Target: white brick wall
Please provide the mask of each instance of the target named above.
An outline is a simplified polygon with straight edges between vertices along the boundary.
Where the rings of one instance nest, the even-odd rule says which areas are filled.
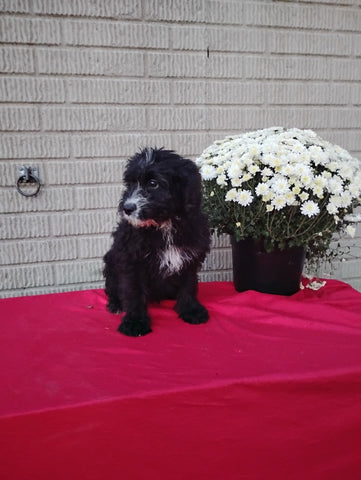
[[[102,257],[110,243],[110,233],[117,220],[117,204],[121,194],[121,181],[125,160],[142,145],[172,147],[184,156],[195,158],[214,140],[229,134],[275,125],[314,129],[324,137],[361,156],[361,0],[279,1],[261,0],[0,0],[0,297],[102,286]],[[203,280],[231,279],[231,256],[227,237],[215,238],[201,276]],[[346,261],[336,263],[332,274],[361,290],[361,224],[356,239],[346,239],[342,242],[352,250]],[[39,169],[43,188],[37,198],[22,198],[15,189],[16,171],[20,165],[36,165]]]

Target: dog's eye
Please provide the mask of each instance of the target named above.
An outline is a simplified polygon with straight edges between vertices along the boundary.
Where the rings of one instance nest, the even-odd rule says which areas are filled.
[[[147,186],[152,189],[157,189],[159,187],[159,183],[154,179],[150,179],[147,183]]]

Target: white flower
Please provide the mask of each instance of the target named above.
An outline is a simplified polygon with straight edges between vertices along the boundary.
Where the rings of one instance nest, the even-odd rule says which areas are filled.
[[[205,164],[205,165],[202,166],[200,171],[201,175],[204,180],[210,180],[216,178],[217,174],[216,170],[213,166]]]
[[[322,189],[326,187],[328,182],[327,181],[325,178],[320,175],[318,175],[314,177],[313,181],[315,186],[318,187],[322,188]]]
[[[272,184],[272,189],[275,193],[280,194],[284,194],[288,192],[289,190],[289,186],[287,178],[280,175],[281,176],[276,177],[274,182]]]
[[[307,172],[306,174],[306,172],[302,174],[300,179],[303,185],[305,186],[309,186],[311,184],[312,180],[312,176]]]
[[[351,205],[352,201],[352,196],[349,191],[344,191],[343,193],[342,191],[341,198],[342,206],[345,208],[349,207]]]
[[[279,195],[275,197],[274,198],[271,203],[274,207],[276,210],[280,210],[285,207],[287,203],[286,198],[284,195]]]
[[[300,200],[304,202],[309,198],[309,194],[307,192],[303,192],[299,194],[299,196]]]
[[[354,227],[350,225],[349,224],[346,228],[346,233],[352,238],[354,238],[356,231],[355,227]]]
[[[315,145],[311,145],[313,146],[309,147],[309,152],[312,160],[316,165],[323,164],[327,161],[327,156],[321,148],[321,147]]]
[[[297,204],[295,195],[291,192],[290,191],[285,194],[285,197],[287,205],[293,205]]]
[[[221,186],[225,186],[227,185],[226,176],[223,174],[217,177],[216,183]]]
[[[301,205],[301,213],[306,216],[311,217],[318,214],[320,211],[320,210],[317,204],[314,202],[310,200],[305,202]]]
[[[225,198],[226,201],[236,201],[237,199],[237,190],[234,188],[233,188],[227,192]]]
[[[329,162],[327,166],[328,170],[332,172],[336,172],[338,169],[338,163],[335,161],[331,162]]]
[[[253,197],[251,191],[247,190],[240,190],[237,195],[237,201],[240,205],[245,206],[247,206],[251,204],[253,200]]]
[[[326,207],[327,212],[331,215],[334,215],[338,213],[338,208],[336,204],[332,202],[330,202]]]
[[[315,185],[312,190],[313,190],[313,193],[319,198],[323,198],[324,194],[323,190],[321,186]]]
[[[227,173],[230,179],[234,179],[238,178],[243,174],[241,166],[239,161],[236,161],[232,163],[228,169]]]
[[[265,177],[269,177],[273,176],[273,171],[269,168],[267,167],[262,170],[262,175]]]
[[[337,194],[341,194],[343,190],[342,182],[340,178],[341,177],[335,176],[331,178],[328,183],[328,191],[329,189],[330,193]]]
[[[269,192],[269,188],[267,184],[265,183],[259,183],[255,189],[256,194],[259,196],[264,196],[268,194]]]
[[[339,208],[341,208],[342,204],[342,197],[339,195],[332,195],[330,198],[330,203],[334,204],[335,205]]]
[[[258,165],[254,164],[248,167],[248,169],[250,173],[250,174],[255,175],[260,169]]]
[[[232,178],[231,181],[232,187],[237,187],[241,186],[242,182],[240,178]]]

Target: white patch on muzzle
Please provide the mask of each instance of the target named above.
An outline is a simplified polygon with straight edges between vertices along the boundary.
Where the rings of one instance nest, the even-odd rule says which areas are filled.
[[[135,205],[135,209],[129,215],[123,210],[122,214],[124,219],[130,223],[133,226],[137,228],[143,227],[158,226],[157,222],[151,219],[144,220],[139,218],[140,213],[142,209],[147,203],[147,199],[142,195],[140,186],[130,195],[132,196],[128,197],[124,203],[124,207],[127,204],[131,204]]]

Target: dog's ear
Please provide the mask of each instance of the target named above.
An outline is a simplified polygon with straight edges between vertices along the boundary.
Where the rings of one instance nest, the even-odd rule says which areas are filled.
[[[200,210],[202,198],[202,185],[200,173],[196,165],[189,159],[183,166],[182,170],[178,174],[176,181],[177,188],[176,189],[178,198],[182,199],[182,206],[186,214],[192,214]]]

